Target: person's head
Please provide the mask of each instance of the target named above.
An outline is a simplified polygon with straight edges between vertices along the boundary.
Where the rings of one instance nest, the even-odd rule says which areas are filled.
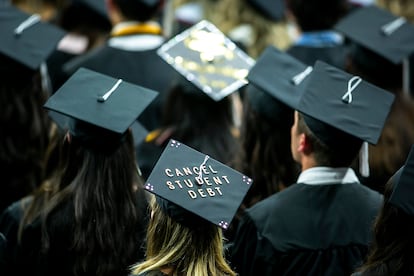
[[[195,227],[186,226],[178,222],[166,214],[164,210],[159,205],[155,197],[152,197],[151,204],[151,218],[147,232],[147,249],[146,257],[147,261],[133,267],[133,273],[138,274],[145,271],[158,271],[164,269],[170,269],[172,275],[198,275],[202,276],[213,275],[235,275],[224,259],[223,236],[221,229],[215,225],[194,216],[199,225]]]
[[[412,199],[413,185],[412,177],[413,163],[413,151],[411,150],[405,165],[398,170],[389,180],[385,186],[383,204],[373,226],[373,242],[366,261],[359,269],[366,275],[412,275],[414,272],[414,265],[411,260],[414,256],[412,249],[414,245],[414,239],[412,234],[414,230],[414,219],[413,212],[414,208]]]
[[[357,155],[362,145],[362,141],[337,129],[308,117],[308,121],[317,126],[318,127],[324,128],[324,135],[334,139],[336,143],[335,144],[326,144],[314,134],[307,124],[306,120],[302,114],[296,111],[294,117],[294,123],[291,129],[291,150],[294,159],[300,163],[303,156],[310,156],[314,159],[315,165],[333,167],[349,167]]]
[[[287,0],[286,4],[288,12],[292,14],[296,23],[299,27],[302,32],[308,32],[333,29],[332,28],[337,21],[346,14],[347,14],[350,8],[349,2],[346,0]]]
[[[114,20],[113,13],[115,10],[117,14],[115,21],[122,21],[127,21],[132,20],[142,22],[148,21],[154,19],[158,14],[161,10],[161,6],[162,2],[161,0],[107,0],[108,6],[108,13],[111,19]]]
[[[174,127],[174,132],[173,137],[178,140],[183,141],[193,147],[212,156],[223,162],[228,162],[232,154],[236,149],[235,139],[232,133],[235,127],[235,122],[233,112],[233,100],[231,96],[225,97],[219,101],[214,100],[189,81],[181,77],[172,87],[168,93],[163,107],[161,123],[163,127]]]
[[[45,61],[55,48],[56,43],[65,35],[62,31],[48,23],[39,22],[33,26],[24,29],[16,27],[31,16],[12,6],[3,6],[0,11],[2,39],[0,43],[0,75],[2,76],[0,86],[0,103],[2,107],[0,111],[0,128],[2,132],[0,139],[0,162],[4,172],[3,179],[5,184],[0,203],[0,210],[12,202],[27,195],[39,186],[44,176],[45,157],[50,137],[50,130],[51,122],[42,106],[51,92],[48,85],[48,76]],[[45,42],[42,38],[43,34],[49,38]],[[22,31],[20,35],[16,35],[17,29]]]
[[[147,235],[147,254],[145,262],[133,266],[133,273],[138,274],[146,272],[154,273],[168,270],[170,275],[198,275],[202,276],[213,275],[235,275],[224,259],[222,229],[228,229],[237,210],[243,198],[252,185],[252,179],[236,171],[214,159],[178,141],[170,139],[149,177],[144,187],[149,192],[155,194],[156,198],[152,200],[152,216]]]
[[[52,117],[61,128],[67,130],[62,151],[61,175],[59,181],[59,192],[52,197],[42,216],[43,235],[42,246],[46,253],[50,247],[49,241],[55,236],[55,231],[68,226],[65,220],[55,219],[56,213],[70,221],[74,221],[72,225],[73,240],[71,246],[76,256],[73,267],[73,273],[95,273],[99,275],[113,275],[114,271],[132,263],[138,258],[146,221],[145,199],[137,171],[133,137],[130,128],[139,115],[156,96],[156,92],[83,68],[77,71],[60,89],[49,98],[44,107],[48,109]],[[57,208],[63,206],[73,206],[73,208]]]
[[[243,150],[243,158],[237,158],[243,163],[239,165],[241,170],[252,177],[256,184],[247,194],[246,199],[250,201],[247,205],[262,199],[295,182],[298,171],[298,166],[291,155],[290,146],[290,130],[293,123],[293,110],[268,94],[252,85],[249,85],[244,97],[243,114],[240,137]],[[250,196],[254,197],[249,199]]]
[[[335,26],[335,29],[344,34],[351,42],[347,70],[353,74],[358,75],[378,86],[396,92],[402,91],[402,88],[408,90],[409,79],[404,75],[409,74],[404,65],[414,50],[414,26],[404,19],[374,5],[359,8],[340,20]],[[358,27],[364,24],[364,28]]]
[[[70,0],[10,0],[11,3],[23,11],[32,14],[41,14],[42,20],[52,22],[58,18],[62,9],[65,7]]]

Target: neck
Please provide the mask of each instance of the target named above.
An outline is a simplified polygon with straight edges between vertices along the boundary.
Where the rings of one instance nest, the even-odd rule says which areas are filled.
[[[312,168],[318,166],[318,165],[313,157],[308,155],[306,156],[302,156],[301,160],[300,161],[301,167],[301,171],[308,170],[306,169]]]

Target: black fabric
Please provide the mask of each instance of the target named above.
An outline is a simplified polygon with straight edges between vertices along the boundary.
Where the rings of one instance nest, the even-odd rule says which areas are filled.
[[[5,256],[4,261],[5,263],[3,269],[4,274],[0,274],[1,275],[14,275],[14,268],[18,265],[15,261],[16,254],[18,245],[18,231],[20,222],[23,217],[24,206],[27,206],[32,201],[32,197],[30,196],[17,201],[13,203],[6,209],[1,213],[0,218],[0,232],[4,234],[4,235],[7,240],[7,247],[3,250],[5,250]]]
[[[316,61],[319,60],[323,61],[329,64],[341,69],[345,69],[346,61],[349,51],[349,47],[345,44],[340,45],[333,47],[310,47],[304,46],[294,45],[287,49],[286,52],[304,63],[309,66],[313,66]]]
[[[23,232],[21,244],[18,247],[14,263],[19,265],[14,266],[11,275],[27,275],[50,276],[54,275],[69,276],[73,276],[73,270],[76,255],[71,248],[72,247],[74,228],[74,207],[72,203],[65,203],[57,207],[51,214],[48,220],[47,227],[47,231],[54,234],[49,236],[50,240],[50,246],[47,253],[42,250],[41,239],[42,235],[41,222],[39,218],[25,228]],[[141,225],[137,225],[136,240],[132,241],[136,246],[136,253],[135,260],[120,267],[113,268],[114,273],[111,275],[129,275],[128,267],[133,264],[144,259],[145,250],[144,246],[145,232],[148,221],[144,220]],[[141,193],[137,202],[137,208],[146,213],[149,208],[143,193]],[[86,272],[78,275],[96,275],[96,271],[100,264],[96,263],[89,263]]]
[[[152,130],[159,126],[161,112],[161,108],[165,93],[170,87],[174,79],[178,78],[179,73],[173,68],[161,59],[156,53],[156,49],[144,51],[128,51],[122,50],[105,45],[83,56],[74,59],[64,65],[65,74],[69,76],[79,68],[84,67],[116,78],[120,78],[128,82],[136,84],[156,91],[160,93],[138,118],[147,130]]]
[[[350,275],[357,266],[361,264],[368,250],[368,245],[371,239],[371,225],[382,203],[382,196],[359,183],[330,185],[309,185],[297,183],[248,209],[245,216],[240,225],[231,250],[231,264],[240,276],[253,275]]]

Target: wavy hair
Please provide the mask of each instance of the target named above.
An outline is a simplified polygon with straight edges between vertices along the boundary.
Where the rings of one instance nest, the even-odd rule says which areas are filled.
[[[223,240],[222,230],[217,226],[210,223],[206,224],[201,231],[184,226],[176,222],[164,213],[153,196],[151,201],[152,217],[150,221],[147,233],[147,244],[146,259],[144,262],[134,265],[131,269],[133,274],[148,273],[156,273],[165,268],[173,268],[172,276],[182,275],[191,276],[228,275],[235,276],[236,274],[227,263],[224,257]]]
[[[412,234],[414,230],[414,218],[389,202],[390,197],[393,191],[393,177],[385,184],[384,197],[384,202],[378,216],[375,221],[373,228],[373,243],[368,254],[367,259],[363,265],[357,270],[365,276],[373,275],[378,276],[392,275],[397,276],[410,275],[414,275],[414,262],[413,264],[414,254],[412,249],[414,246],[414,238]]]
[[[117,273],[138,260],[138,251],[142,243],[146,226],[146,205],[144,192],[141,185],[136,185],[138,190],[134,190],[134,184],[140,184],[136,170],[135,154],[132,135],[129,130],[123,142],[111,153],[86,147],[74,136],[69,143],[66,139],[62,151],[66,156],[60,183],[59,192],[51,198],[47,207],[42,215],[42,249],[46,252],[51,248],[55,235],[64,229],[68,229],[69,233],[73,233],[71,249],[75,256],[73,270],[74,274],[90,273],[96,275],[113,275]]]

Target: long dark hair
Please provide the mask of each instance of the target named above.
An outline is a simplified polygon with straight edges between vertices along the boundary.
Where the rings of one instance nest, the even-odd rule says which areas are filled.
[[[374,234],[373,243],[368,254],[367,260],[358,270],[364,275],[382,276],[389,275],[399,276],[408,275],[414,275],[414,265],[413,261],[414,257],[413,249],[414,245],[414,239],[413,235],[414,229],[414,218],[395,206],[388,202],[393,190],[393,179],[391,178],[385,186],[384,195],[384,202],[379,214],[374,224]]]
[[[273,194],[295,182],[300,170],[299,166],[293,159],[290,148],[290,131],[293,120],[293,110],[286,109],[282,118],[276,119],[272,119],[263,115],[252,107],[251,100],[248,93],[244,99],[242,124],[241,131],[242,156],[238,160],[237,168],[245,174],[249,176],[254,180],[254,184],[244,199],[243,204],[246,207],[250,207],[257,202]]]
[[[164,128],[173,127],[173,133],[172,137],[206,154],[223,163],[227,163],[231,161],[240,148],[234,132],[235,128],[232,105],[230,96],[225,97],[219,101],[215,101],[190,82],[184,79],[180,79],[173,87],[169,93],[164,106],[162,124]]]
[[[0,72],[2,76],[0,87],[0,127],[1,131],[0,140],[0,164],[2,175],[2,190],[0,198],[0,212],[11,203],[29,194],[39,186],[44,176],[44,169],[46,150],[49,143],[49,134],[51,122],[46,112],[42,107],[48,96],[48,92],[42,88],[42,80],[40,71],[33,71],[0,54],[0,61],[1,65]]]
[[[70,142],[66,140],[63,151],[67,154],[62,176],[60,182],[60,192],[51,198],[50,202],[43,215],[42,240],[43,250],[48,251],[53,245],[54,230],[61,231],[66,228],[73,234],[71,249],[76,257],[73,269],[74,274],[91,273],[98,275],[112,275],[131,264],[137,261],[140,242],[140,238],[144,235],[146,224],[146,207],[145,197],[137,176],[132,134],[128,131],[123,142],[110,153],[87,147],[73,135]],[[137,191],[133,188],[137,183]],[[139,203],[144,208],[138,208]],[[64,216],[68,219],[60,219]]]

